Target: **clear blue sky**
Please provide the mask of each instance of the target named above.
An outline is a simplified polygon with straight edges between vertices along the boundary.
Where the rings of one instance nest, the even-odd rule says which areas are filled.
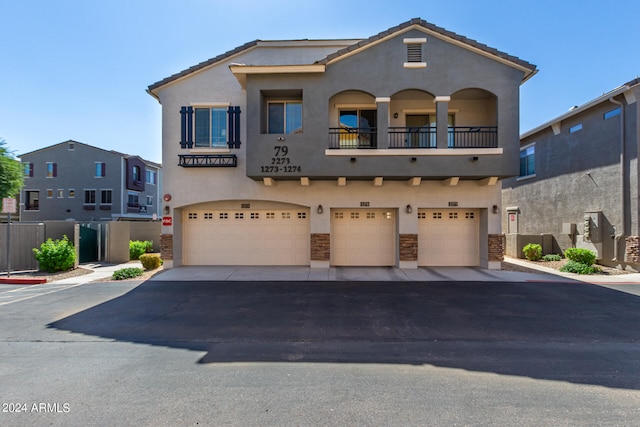
[[[521,87],[521,131],[526,131],[635,78],[640,72],[640,58],[637,48],[640,37],[640,9],[636,0],[548,0],[525,1],[499,0],[396,0],[392,1],[328,0],[321,1],[289,0],[254,1],[182,0],[0,0],[0,136],[10,148],[20,154],[71,139],[100,147],[138,155],[156,162],[161,162],[161,106],[145,92],[147,86],[168,76],[254,39],[287,39],[366,38],[417,16],[437,25],[533,63],[540,72]]]

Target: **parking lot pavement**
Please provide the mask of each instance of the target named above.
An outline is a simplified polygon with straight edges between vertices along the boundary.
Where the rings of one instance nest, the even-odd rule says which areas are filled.
[[[165,281],[154,280],[145,282],[98,282],[66,288],[0,307],[0,403],[25,403],[28,412],[0,413],[0,425],[13,425],[284,425],[637,425],[640,402],[640,297],[581,282],[418,281]]]

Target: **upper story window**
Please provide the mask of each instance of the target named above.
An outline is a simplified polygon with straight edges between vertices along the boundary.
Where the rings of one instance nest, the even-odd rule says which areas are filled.
[[[57,177],[57,163],[49,162],[46,163],[47,171],[47,178]]]
[[[135,164],[132,168],[132,178],[134,182],[138,182],[140,181],[141,173],[140,167],[136,165]]]
[[[85,190],[85,198],[84,203],[87,204],[95,204],[96,202],[96,190]]]
[[[521,148],[520,153],[520,170],[519,177],[529,177],[535,175],[535,143],[526,147]]]
[[[146,173],[146,182],[150,184],[156,184],[156,172],[151,170],[147,170]]]
[[[105,177],[106,175],[106,164],[102,162],[96,162],[95,165],[95,177]]]
[[[424,68],[428,65],[423,57],[423,45],[427,42],[427,38],[406,38],[402,40],[406,47],[406,62],[402,65],[406,68]]]
[[[226,147],[227,141],[227,109],[222,107],[213,107],[209,108],[195,108],[195,148]]]
[[[24,175],[25,178],[29,177],[33,177],[34,171],[33,163],[23,163],[23,167]]]
[[[290,101],[272,101],[268,102],[268,134],[285,134],[302,133],[302,101],[296,100]]]
[[[603,114],[603,119],[606,120],[617,116],[621,114],[621,108],[619,107],[617,108],[616,108]]]
[[[112,190],[101,190],[101,203],[104,204],[111,204],[112,202]]]
[[[579,131],[582,130],[583,127],[582,123],[580,123],[578,124],[573,126],[569,128],[569,133],[574,133]]]
[[[132,207],[134,208],[139,207],[139,193],[133,192],[129,191],[131,192],[128,192],[128,198],[127,203],[128,207]]]
[[[240,107],[236,106],[231,106],[227,103],[212,103],[208,105],[202,104],[181,107],[180,111],[181,119],[181,129],[180,144],[181,148],[194,148],[194,141],[196,148],[218,148],[227,146],[230,148],[240,148]],[[194,125],[195,127],[195,139],[194,136]]]

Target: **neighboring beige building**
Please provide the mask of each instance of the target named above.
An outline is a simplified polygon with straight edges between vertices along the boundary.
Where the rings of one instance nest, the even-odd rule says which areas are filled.
[[[342,266],[398,266],[404,268],[440,265],[480,266],[499,269],[503,253],[500,210],[501,180],[518,174],[519,86],[538,71],[534,65],[416,18],[365,40],[253,41],[149,86],[148,92],[162,104],[164,196],[162,245],[166,268],[183,265],[301,265],[315,267]]]

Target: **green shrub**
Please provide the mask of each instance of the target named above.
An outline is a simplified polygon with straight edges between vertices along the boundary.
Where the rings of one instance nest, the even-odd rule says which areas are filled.
[[[139,258],[145,270],[151,270],[159,268],[160,265],[162,265],[162,260],[159,254],[142,254]]]
[[[570,248],[565,250],[564,254],[567,259],[573,261],[590,266],[595,262],[596,258],[596,254],[588,249],[576,248]]]
[[[34,255],[39,264],[40,270],[45,270],[49,272],[65,271],[73,268],[76,260],[76,254],[74,246],[68,239],[66,235],[64,235],[62,240],[56,240],[54,241],[50,238],[45,242],[41,244],[40,249],[35,248],[33,249]]]
[[[152,252],[153,242],[151,241],[130,241],[129,247],[130,253],[130,260],[138,260],[141,255],[148,252]]]
[[[544,261],[561,261],[563,257],[557,254],[549,254],[542,257],[543,262]]]
[[[115,271],[112,276],[113,280],[124,280],[134,278],[144,274],[144,270],[140,268],[136,267],[128,267],[130,268],[125,268]]]
[[[570,259],[559,271],[580,274],[585,274],[590,275],[601,271],[599,267],[582,263],[577,262]]]
[[[531,243],[524,246],[523,251],[524,254],[526,259],[532,261],[537,261],[541,259],[542,253],[542,247],[538,244],[531,244]]]

